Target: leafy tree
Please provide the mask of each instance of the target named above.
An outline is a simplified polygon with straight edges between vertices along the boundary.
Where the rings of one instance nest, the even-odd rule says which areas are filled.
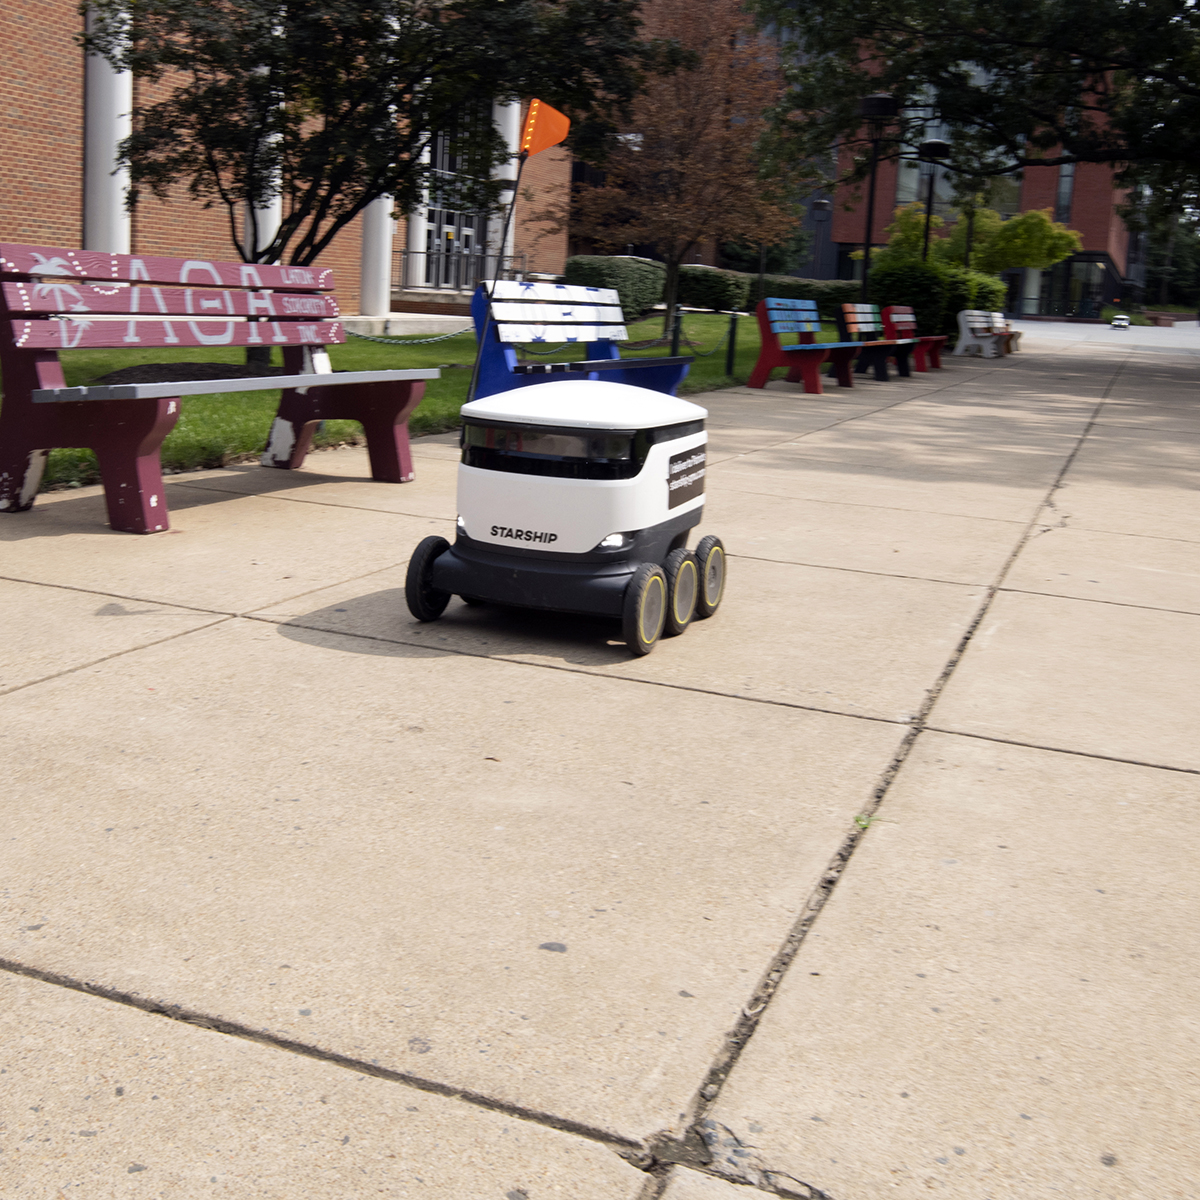
[[[922,259],[925,237],[926,205],[920,201],[896,208],[893,222],[885,228],[887,243],[883,249],[873,252],[872,267]],[[930,215],[930,254],[934,254],[940,240],[936,232],[944,226],[944,219],[936,215]],[[857,251],[856,255],[862,258],[862,251]]]
[[[818,5],[799,0],[751,0],[760,19],[786,31],[791,47],[788,96],[778,110],[776,152],[803,159],[819,155],[839,136],[862,170],[865,133],[856,106],[860,98],[875,91],[894,94],[905,108],[896,132],[912,143],[921,140],[922,126],[933,111],[958,136],[969,136],[987,160],[980,162],[980,175],[1072,161],[1108,162],[1121,166],[1126,182],[1143,181],[1160,190],[1195,187],[1200,176],[1200,8],[1190,0],[1021,0],[1021,4],[979,0],[826,0]],[[888,152],[899,154],[899,136]]]
[[[234,244],[245,259],[309,264],[373,199],[392,194],[401,213],[415,208],[427,186],[437,190],[436,165],[425,154],[438,132],[452,134],[452,152],[468,165],[455,196],[444,198],[456,208],[488,208],[497,201],[499,185],[488,177],[507,152],[490,119],[491,101],[536,94],[575,118],[577,147],[594,150],[641,85],[644,71],[670,62],[670,45],[640,38],[637,0],[251,0],[91,0],[96,19],[85,44],[156,88],[134,112],[134,132],[121,148],[132,175],[132,202],[143,189],[161,197],[181,181],[204,206],[225,205]],[[242,237],[239,216],[244,206],[261,207],[281,193],[284,217],[273,239],[258,248]]]
[[[1007,269],[1018,268],[1046,269],[1080,250],[1083,246],[1079,233],[1051,219],[1051,209],[1027,211],[1004,221],[989,210],[983,210],[976,216],[977,224],[983,213],[987,213],[990,229],[977,255],[973,255],[972,266],[983,272],[995,274]]]
[[[782,94],[776,42],[751,32],[739,0],[713,0],[701,6],[689,0],[658,0],[647,12],[648,29],[672,33],[691,56],[685,69],[650,79],[606,157],[603,183],[578,187],[570,217],[571,231],[613,250],[632,244],[653,245],[667,267],[664,292],[668,329],[674,316],[679,266],[698,245],[716,239],[752,245],[783,245],[796,231],[798,210],[786,198],[795,192],[788,177],[765,180],[760,171],[755,144],[766,126],[764,114]],[[567,218],[559,213],[559,228]]]
[[[721,258],[728,269],[749,273],[757,273],[761,266],[767,274],[781,274],[789,272],[807,259],[813,235],[797,226],[792,236],[783,243],[761,247],[757,245],[732,242],[724,242],[720,249]],[[802,211],[797,213],[798,220],[803,215]]]

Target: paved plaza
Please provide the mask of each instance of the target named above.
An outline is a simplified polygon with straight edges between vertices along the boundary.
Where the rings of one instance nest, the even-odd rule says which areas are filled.
[[[418,440],[413,484],[371,483],[361,448],[314,453],[299,474],[242,466],[170,477],[171,532],[142,538],[108,531],[99,488],[43,495],[30,513],[0,517],[0,736],[5,778],[0,864],[0,1191],[5,1200],[428,1198],[432,1200],[747,1200],[774,1195],[842,1200],[1181,1200],[1200,1196],[1200,870],[1200,459],[1200,329],[1028,325],[1022,352],[994,361],[947,358],[943,371],[806,397],[791,383],[710,393],[707,531],[730,551],[728,594],[718,615],[633,660],[610,622],[451,603],[441,622],[418,626],[402,600],[408,553],[428,533],[453,535],[457,451],[453,435]]]

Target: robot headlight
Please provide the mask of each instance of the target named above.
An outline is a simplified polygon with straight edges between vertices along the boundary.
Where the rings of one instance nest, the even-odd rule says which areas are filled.
[[[604,538],[598,545],[597,549],[615,550],[627,548],[633,541],[633,533],[613,533]]]

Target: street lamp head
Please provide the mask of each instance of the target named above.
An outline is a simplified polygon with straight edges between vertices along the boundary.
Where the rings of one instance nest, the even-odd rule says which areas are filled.
[[[822,213],[827,212],[832,209],[832,202],[827,199],[817,199],[810,202],[810,207],[813,211]]]
[[[858,106],[858,114],[872,122],[885,122],[897,116],[899,108],[895,97],[889,94],[873,94],[860,99]]]
[[[951,156],[952,148],[949,143],[939,139],[924,141],[917,148],[917,157],[923,161],[941,161]]]

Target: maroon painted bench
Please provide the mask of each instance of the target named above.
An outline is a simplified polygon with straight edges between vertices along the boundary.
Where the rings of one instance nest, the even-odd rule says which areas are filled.
[[[828,361],[839,386],[852,387],[851,362],[861,349],[858,342],[817,343],[815,337],[821,330],[821,321],[816,301],[767,297],[757,304],[756,313],[760,331],[760,353],[746,386],[754,388],[765,387],[773,369],[785,368],[788,382],[801,382],[806,393],[823,394],[821,366]],[[797,335],[797,343],[781,343],[780,335]]]
[[[0,512],[19,512],[32,506],[51,447],[88,447],[96,452],[112,529],[146,534],[169,528],[159,457],[162,440],[177,422],[181,397],[222,392],[283,389],[262,463],[292,470],[302,464],[319,421],[336,418],[360,421],[366,435],[373,479],[400,483],[414,478],[406,421],[424,395],[424,380],[440,377],[437,370],[332,371],[325,346],[345,340],[328,269],[131,256],[0,243],[0,357],[5,395],[0,410]],[[208,346],[282,346],[285,373],[269,377],[66,387],[58,352],[80,348],[176,348]]]
[[[926,373],[929,367],[941,370],[940,351],[947,340],[947,336],[919,336],[914,312],[911,306],[893,306],[883,308],[884,335],[889,338],[910,338],[915,341],[912,350],[914,368],[919,372]]]

